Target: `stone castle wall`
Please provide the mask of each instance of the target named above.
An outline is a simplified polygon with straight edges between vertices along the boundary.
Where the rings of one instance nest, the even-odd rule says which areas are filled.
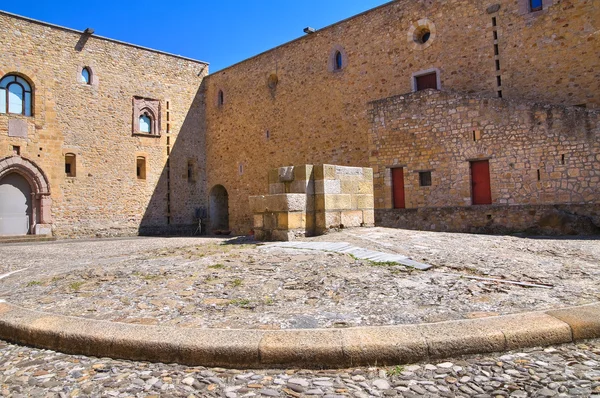
[[[463,230],[476,226],[485,227],[493,219],[505,227],[520,230],[530,228],[534,221],[544,218],[546,211],[528,212],[536,206],[545,206],[552,213],[551,205],[564,205],[561,209],[568,212],[568,205],[577,205],[577,213],[595,217],[600,196],[600,111],[554,105],[529,104],[522,101],[499,99],[484,99],[459,94],[428,90],[401,96],[392,97],[371,103],[370,112],[372,123],[371,136],[374,163],[379,171],[374,176],[376,207],[380,209],[393,208],[393,187],[392,168],[402,167],[404,172],[405,201],[407,209],[437,208],[441,210],[416,213],[402,210],[379,213],[378,221],[384,225],[414,227],[421,222],[424,229],[460,230],[457,220],[462,222]],[[479,213],[472,204],[470,161],[489,160],[492,205],[511,208],[514,217],[488,215],[499,210],[484,205]],[[426,170],[431,173],[431,186],[421,186],[418,173]],[[452,217],[442,208],[453,208],[456,212]],[[456,210],[457,207],[473,207],[471,211]],[[588,204],[589,212],[583,211]]]
[[[221,184],[229,191],[231,225],[235,232],[244,232],[252,226],[252,217],[247,198],[262,193],[268,171],[282,164],[328,163],[376,168],[374,172],[379,174],[377,156],[370,152],[368,102],[413,91],[414,75],[426,71],[437,71],[442,89],[494,98],[500,94],[505,98],[565,105],[585,104],[589,109],[600,106],[599,59],[593,50],[599,47],[598,23],[600,12],[599,3],[589,0],[544,1],[544,10],[532,13],[525,8],[526,0],[476,1],[398,0],[288,43],[209,76],[205,81],[207,153],[208,188]],[[430,40],[423,45],[414,41],[422,27],[430,30]],[[343,67],[335,71],[333,58],[337,50],[342,53]],[[221,105],[219,92],[223,93]]]
[[[0,77],[12,72],[23,75],[31,82],[34,89],[33,117],[0,114],[0,158],[13,154],[13,146],[20,147],[21,155],[38,165],[48,177],[52,199],[52,222],[55,235],[62,237],[120,235],[136,234],[140,231],[165,231],[171,227],[193,224],[195,208],[205,204],[204,138],[199,132],[204,106],[199,88],[207,70],[206,64],[31,21],[0,13],[0,41],[3,45],[0,61]],[[133,97],[154,99],[160,102],[161,136],[133,135]],[[65,157],[67,153],[76,154],[76,176],[70,177],[65,174]],[[26,126],[26,137],[10,136],[8,125],[16,121]],[[139,155],[146,158],[146,179],[138,179],[136,173],[136,159]],[[91,85],[83,84],[78,76],[84,66],[92,71]],[[188,179],[188,162],[193,164],[193,179]],[[170,173],[167,167],[167,150],[171,152]]]

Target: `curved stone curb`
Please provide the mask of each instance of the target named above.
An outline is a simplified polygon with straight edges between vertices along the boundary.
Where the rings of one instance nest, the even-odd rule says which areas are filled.
[[[340,329],[290,330],[269,331],[255,330],[198,329],[135,325],[55,315],[25,309],[0,301],[0,339],[12,342],[79,355],[191,365],[243,368],[283,367],[333,368],[366,365],[394,365],[468,354],[496,352],[534,346],[568,343],[581,339],[600,338],[600,304],[596,304],[553,311],[528,313],[487,318],[426,324]]]

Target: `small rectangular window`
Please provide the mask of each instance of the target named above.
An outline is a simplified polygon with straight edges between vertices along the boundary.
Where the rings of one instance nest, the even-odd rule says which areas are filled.
[[[70,153],[65,155],[65,172],[66,176],[71,177],[76,177],[76,155]]]
[[[428,89],[439,89],[437,82],[437,73],[433,72],[415,77],[415,81],[416,91]]]
[[[14,155],[20,155],[20,146],[12,146],[12,150]]]
[[[422,187],[430,186],[432,185],[431,172],[432,171],[426,171],[422,172],[419,172],[419,185]]]
[[[530,9],[532,12],[537,11],[539,11],[543,9],[543,1],[541,0],[529,0],[530,4]]]
[[[146,159],[143,157],[139,156],[136,160],[136,174],[138,179],[146,179]]]

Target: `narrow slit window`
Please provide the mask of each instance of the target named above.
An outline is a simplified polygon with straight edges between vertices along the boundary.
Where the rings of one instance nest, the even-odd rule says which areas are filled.
[[[84,67],[81,72],[81,82],[88,85],[91,84],[91,75],[90,70],[86,67]]]
[[[218,95],[218,104],[219,106],[223,106],[224,104],[224,94],[223,90],[219,90]]]
[[[136,174],[138,179],[145,180],[146,178],[146,161],[145,157],[141,156],[138,156],[136,160]]]
[[[76,177],[76,155],[71,153],[69,153],[65,155],[65,172],[66,176],[71,177]]]
[[[496,27],[497,25],[497,21],[496,17],[492,17],[492,26]]]
[[[497,86],[501,86],[502,84],[501,76],[498,76],[496,77],[497,81]]]
[[[341,70],[343,67],[343,62],[342,53],[339,51],[338,50],[335,54],[335,70]]]
[[[496,65],[496,70],[499,71],[501,70],[500,64],[500,60],[497,60],[495,61]]]

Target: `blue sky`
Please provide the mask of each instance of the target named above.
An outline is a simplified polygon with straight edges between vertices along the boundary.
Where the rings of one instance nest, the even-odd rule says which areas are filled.
[[[2,2],[1,10],[79,30],[91,27],[99,35],[209,62],[211,73],[303,35],[303,27],[310,26],[318,29],[388,2],[388,0],[247,0],[166,1],[150,0],[144,1],[110,0],[98,1],[35,0],[26,2]]]

